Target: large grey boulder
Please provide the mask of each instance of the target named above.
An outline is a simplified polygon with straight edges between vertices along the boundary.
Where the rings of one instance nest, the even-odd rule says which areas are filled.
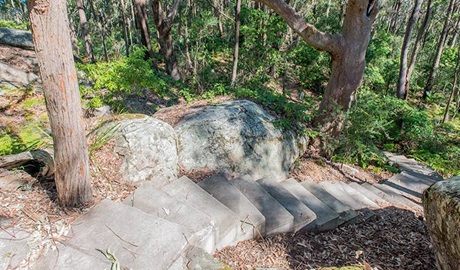
[[[176,142],[176,135],[173,128],[168,124],[154,118],[148,117],[129,119],[124,120],[118,123],[119,127],[117,131],[118,135],[115,144],[115,152],[122,156],[123,163],[120,169],[123,175],[124,180],[131,183],[137,183],[141,181],[152,181],[153,185],[160,187],[177,178],[178,171],[177,164],[178,160]]]
[[[36,74],[18,69],[7,64],[0,62],[0,86],[9,86],[13,88],[24,87],[38,80],[40,78]]]
[[[430,235],[435,251],[438,269],[447,270],[455,270],[459,269],[460,255],[460,175],[453,178],[437,182],[424,192],[423,199],[425,214]]]
[[[283,132],[274,126],[275,117],[269,114],[257,104],[246,100],[224,102],[220,105],[204,107],[184,117],[175,127],[178,138],[179,165],[187,171],[197,170],[202,171],[221,171],[233,176],[247,174],[257,179],[267,176],[282,180],[296,159],[305,151],[308,141],[307,137],[299,137],[290,132]]]
[[[27,31],[7,28],[0,28],[0,44],[9,45],[9,46],[18,47],[30,50],[34,50],[34,46],[31,32]]]

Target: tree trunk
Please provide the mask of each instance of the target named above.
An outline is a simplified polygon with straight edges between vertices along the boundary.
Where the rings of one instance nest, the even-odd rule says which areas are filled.
[[[79,206],[89,204],[92,199],[92,194],[90,182],[88,149],[84,129],[76,70],[73,60],[66,9],[66,0],[29,0],[28,7],[36,54],[43,83],[43,89],[54,142],[55,178],[58,197],[62,204],[68,206]]]
[[[453,102],[456,95],[456,92],[458,92],[457,86],[459,73],[460,73],[460,48],[457,53],[456,65],[454,74],[454,78],[453,80],[451,93],[448,100],[443,118],[442,122],[444,125],[444,123],[449,121],[449,113],[452,102]]]
[[[427,98],[432,90],[440,63],[441,58],[444,48],[449,26],[450,19],[451,19],[454,6],[455,0],[450,0],[449,4],[445,18],[443,27],[438,43],[434,59],[427,82],[424,88],[423,99],[427,99]]]
[[[75,56],[79,57],[79,53],[78,42],[76,35],[75,29],[74,27],[74,23],[72,18],[72,14],[70,10],[67,5],[67,10],[69,21],[71,41],[73,53],[75,54]]]
[[[401,50],[400,63],[400,69],[397,87],[396,96],[400,99],[407,99],[407,92],[405,87],[406,83],[407,74],[408,68],[407,61],[410,43],[411,36],[414,26],[417,22],[420,10],[423,0],[416,0],[410,17],[408,21],[402,46]]]
[[[164,58],[166,67],[166,72],[176,81],[180,79],[180,74],[178,68],[176,57],[174,53],[173,39],[171,34],[172,24],[177,13],[182,0],[175,0],[175,1],[170,11],[168,11],[167,16],[163,11],[162,5],[159,0],[152,0],[152,10],[155,24],[157,29],[158,35],[158,40],[160,47],[160,51]]]
[[[105,31],[103,26],[102,17],[103,19],[101,12],[96,12],[96,9],[95,9],[93,0],[89,0],[90,7],[94,18],[96,21],[99,29],[100,37],[101,35],[101,40],[103,47],[104,55],[106,62],[109,62],[109,59],[106,45],[105,38]]]
[[[122,22],[123,32],[123,36],[125,44],[125,49],[126,55],[128,58],[129,54],[130,45],[129,38],[130,34],[129,33],[128,20],[126,14],[126,6],[124,0],[121,0],[120,2],[121,6]]]
[[[234,87],[236,82],[237,72],[238,61],[239,51],[239,44],[240,24],[240,20],[241,4],[241,0],[236,0],[235,15],[235,42],[234,46],[233,65],[231,82],[231,86]]]
[[[89,31],[89,27],[84,8],[82,0],[76,0],[76,3],[78,11],[82,32],[82,36],[84,41],[85,47],[85,54],[86,58],[90,60],[91,64],[95,62],[92,45],[91,38]]]
[[[345,121],[345,117],[349,109],[355,92],[361,84],[365,66],[365,56],[367,48],[371,35],[372,25],[376,17],[379,10],[378,5],[378,1],[370,0],[349,0],[347,6],[346,13],[343,24],[342,33],[338,35],[325,33],[318,30],[312,25],[306,22],[294,9],[281,0],[258,0],[268,6],[281,16],[294,31],[308,44],[318,50],[328,52],[332,58],[332,72],[323,98],[320,105],[317,115],[314,120],[315,125],[320,127],[322,132],[326,133],[333,138],[337,138],[342,131]],[[324,151],[328,146],[327,141],[323,141],[323,153],[327,155]]]
[[[432,11],[431,8],[432,0],[428,0],[426,11],[423,22],[419,29],[416,39],[414,43],[414,47],[412,53],[411,52],[410,62],[406,75],[404,89],[405,89],[406,97],[407,98],[409,92],[410,86],[410,82],[413,71],[415,67],[417,57],[420,49],[424,35],[428,26],[428,22],[430,21]]]
[[[150,58],[150,59],[154,60],[154,54],[150,39],[150,33],[148,25],[148,18],[147,13],[146,0],[133,0],[136,9],[137,19],[141,32],[141,41],[143,45],[147,48],[146,57],[146,59]],[[155,68],[157,69],[157,67],[156,62],[153,62]]]

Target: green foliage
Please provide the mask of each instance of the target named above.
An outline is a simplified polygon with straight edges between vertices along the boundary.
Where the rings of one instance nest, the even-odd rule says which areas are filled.
[[[4,131],[0,131],[0,156],[5,155],[16,154],[22,152],[36,149],[49,146],[51,143],[51,137],[43,130],[39,126],[35,125],[29,125],[25,127],[22,127],[16,132],[8,128]]]
[[[117,110],[123,110],[122,101],[125,98],[132,95],[142,95],[146,92],[156,94],[159,98],[178,99],[174,92],[177,85],[169,76],[160,73],[152,68],[151,62],[144,60],[145,53],[145,49],[136,49],[129,57],[111,62],[101,62],[94,64],[88,64],[78,65],[79,69],[83,70],[95,84],[90,88],[80,88],[82,96],[88,95],[92,97],[88,104],[88,108],[94,108],[99,107],[104,103],[114,106]]]
[[[309,46],[304,43],[300,43],[290,54],[289,59],[298,67],[295,71],[297,76],[299,77],[300,83],[302,87],[306,88],[318,93],[322,93],[324,90],[328,80],[330,71],[329,67],[331,60],[329,54],[324,53],[317,50]]]
[[[28,23],[23,23],[19,24],[14,21],[8,20],[0,20],[0,27],[5,28],[17,29],[22,30],[26,30],[28,25]]]
[[[258,103],[271,110],[271,112],[279,116],[279,120],[275,121],[275,126],[284,130],[294,130],[303,132],[306,124],[311,121],[311,116],[309,113],[309,106],[306,104],[292,102],[285,95],[274,93],[270,88],[252,86],[252,88],[236,88],[233,93],[236,98],[246,98],[254,100]]]
[[[369,91],[365,91],[361,95],[357,105],[352,108],[339,147],[335,153],[334,160],[350,163],[357,164],[365,168],[371,165],[385,167],[386,161],[379,149],[409,154],[431,166],[446,175],[459,174],[460,164],[456,161],[460,160],[460,148],[458,147],[459,139],[450,140],[435,128],[433,121],[429,118],[426,111],[415,108],[405,101],[391,96],[379,95]]]

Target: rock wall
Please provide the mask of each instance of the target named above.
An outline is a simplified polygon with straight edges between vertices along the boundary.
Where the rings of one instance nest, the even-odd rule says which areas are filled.
[[[423,204],[428,227],[430,235],[435,251],[438,269],[445,270],[456,270],[460,269],[460,175],[453,178],[438,182],[425,191],[423,197]]]

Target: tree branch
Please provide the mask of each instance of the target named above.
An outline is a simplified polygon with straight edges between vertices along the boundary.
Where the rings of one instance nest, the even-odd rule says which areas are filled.
[[[328,52],[332,54],[336,54],[340,49],[341,45],[340,44],[341,36],[322,32],[316,29],[316,27],[306,22],[304,18],[297,13],[292,7],[282,0],[253,0],[264,4],[269,7],[285,20],[289,27],[295,31],[299,36],[303,38],[306,43],[311,46],[318,50]]]
[[[182,2],[182,0],[175,0],[175,1],[168,15],[168,20],[171,24],[172,23],[174,19],[177,14],[178,10],[179,7]]]

